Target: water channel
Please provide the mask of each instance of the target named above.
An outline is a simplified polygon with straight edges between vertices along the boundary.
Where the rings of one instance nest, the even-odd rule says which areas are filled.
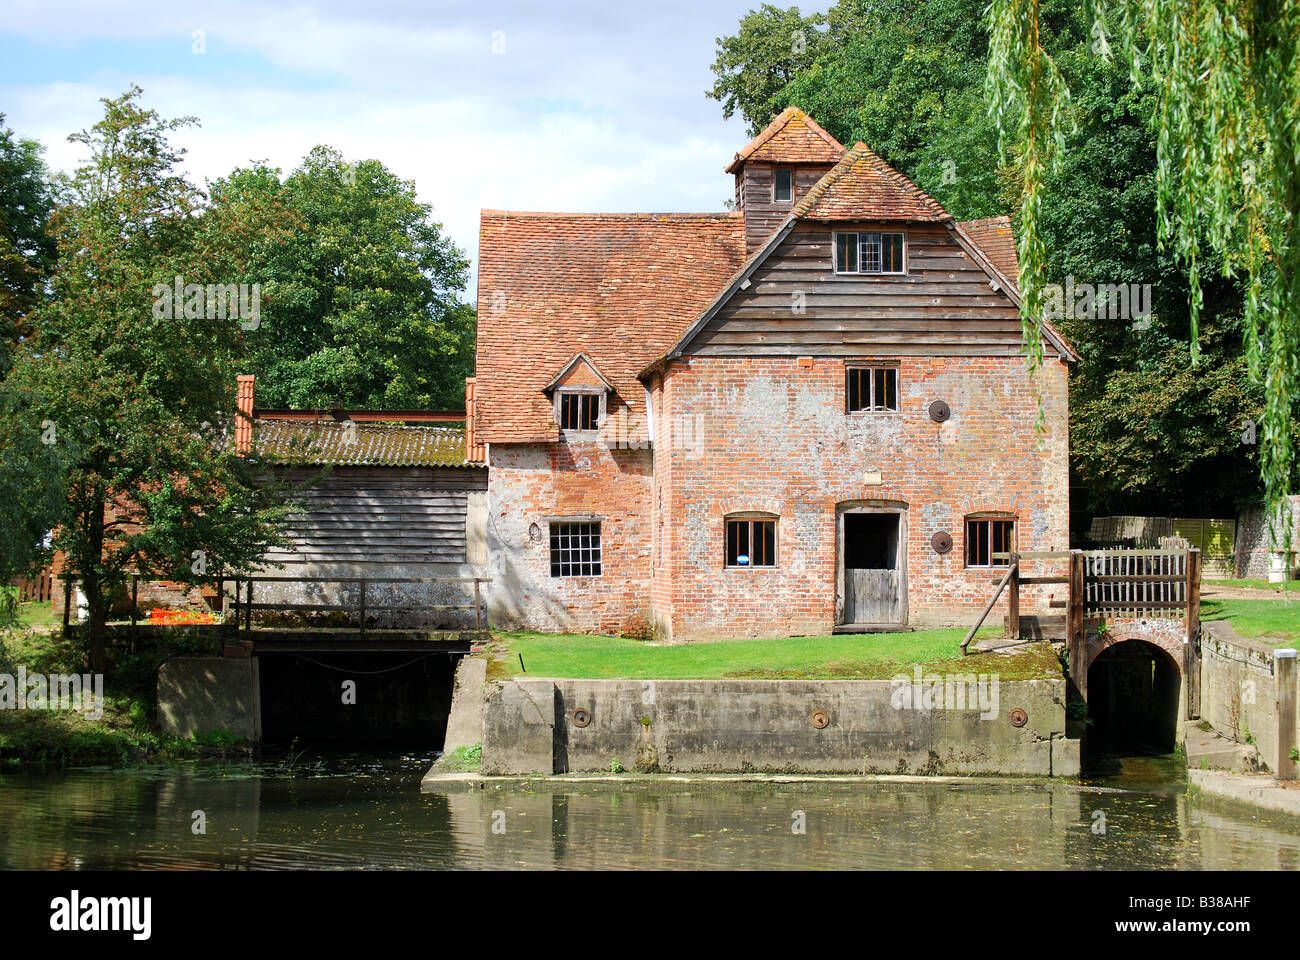
[[[1178,757],[1133,758],[1113,763],[1106,775],[1071,783],[1016,780],[897,782],[727,783],[630,778],[615,782],[529,782],[447,794],[420,792],[420,779],[436,755],[385,745],[321,753],[126,769],[23,770],[0,773],[0,869],[679,869],[706,868],[751,869],[1300,869],[1300,825],[1279,815],[1272,818],[1188,794]]]

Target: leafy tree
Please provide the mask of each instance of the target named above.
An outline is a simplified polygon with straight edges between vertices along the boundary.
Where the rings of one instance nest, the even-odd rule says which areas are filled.
[[[24,319],[39,301],[55,255],[54,241],[46,230],[53,208],[53,198],[49,176],[41,157],[42,148],[36,141],[16,138],[13,131],[4,125],[4,115],[0,112],[0,376],[9,368],[14,346],[31,332]]]
[[[790,104],[782,102],[786,87],[799,71],[812,64],[827,35],[819,29],[827,22],[824,15],[802,16],[797,7],[783,9],[764,3],[758,11],[751,11],[741,20],[737,35],[716,39],[718,53],[712,68],[716,78],[713,88],[706,95],[723,103],[723,116],[729,118],[739,111],[748,122],[751,135],[756,135],[773,117]]]
[[[59,252],[51,277],[51,298],[28,317],[41,334],[22,343],[6,387],[23,400],[16,430],[30,450],[37,431],[67,458],[65,522],[57,529],[53,546],[63,552],[89,603],[88,653],[96,670],[106,665],[105,627],[110,606],[134,570],[145,576],[200,583],[256,562],[277,538],[276,523],[284,509],[277,489],[257,484],[252,465],[236,455],[225,428],[234,405],[235,376],[252,320],[214,317],[186,291],[184,308],[167,300],[178,276],[187,284],[225,284],[245,271],[242,250],[284,232],[284,215],[261,197],[217,197],[210,203],[174,169],[183,155],[167,141],[169,133],[193,120],[165,121],[139,104],[140,88],[133,87],[120,97],[104,100],[104,119],[69,139],[88,147],[90,160],[62,183],[64,198],[52,221]]]
[[[474,320],[472,308],[457,299],[467,280],[468,261],[432,218],[432,207],[416,200],[414,183],[400,180],[376,159],[349,165],[336,150],[316,147],[297,170],[280,183],[279,171],[262,166],[238,170],[213,186],[214,196],[235,200],[246,197],[268,197],[295,218],[300,227],[283,243],[258,242],[250,249],[246,278],[261,283],[270,300],[249,371],[258,375],[258,405],[314,409],[336,399],[347,406],[382,408],[460,408],[464,402],[464,378],[473,372]]]
[[[1151,89],[1154,102],[1157,243],[1175,254],[1186,276],[1191,364],[1201,362],[1199,327],[1206,308],[1203,269],[1208,255],[1226,276],[1243,276],[1245,353],[1251,380],[1262,388],[1259,468],[1270,513],[1284,521],[1273,537],[1290,539],[1290,516],[1282,507],[1295,479],[1295,414],[1300,392],[1300,240],[1295,235],[1295,219],[1300,207],[1300,0],[1237,0],[1227,3],[1186,4],[1177,0],[1096,0],[1091,35],[1094,55],[1117,58],[1130,73],[1134,90]],[[1072,119],[1070,84],[1044,45],[1037,0],[993,0],[989,7],[990,45],[988,88],[1003,147],[1016,155],[1024,171],[1019,243],[1022,316],[1028,340],[1037,342],[1049,261],[1042,228],[1042,212],[1052,197],[1050,174],[1059,165]]]

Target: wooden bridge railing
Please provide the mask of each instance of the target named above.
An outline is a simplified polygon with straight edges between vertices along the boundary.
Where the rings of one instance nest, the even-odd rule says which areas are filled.
[[[1187,621],[1189,638],[1199,626],[1201,552],[1195,549],[1179,550],[1114,549],[1110,550],[994,553],[992,558],[1009,562],[1006,572],[975,624],[970,629],[961,646],[963,654],[1004,591],[1008,591],[1008,634],[1021,636],[1020,587],[1024,585],[1068,584],[1065,638],[1081,638],[1086,619],[1098,616],[1176,618]],[[1026,560],[1069,560],[1066,575],[1023,577],[1022,562]]]
[[[342,612],[357,617],[359,633],[365,636],[367,616],[396,612],[415,614],[435,611],[474,608],[475,630],[483,630],[484,606],[481,585],[491,583],[490,579],[470,577],[437,577],[415,578],[385,577],[314,577],[247,576],[233,578],[235,587],[234,607],[236,628],[246,631],[253,630],[253,611],[258,610],[310,613],[321,612]],[[373,602],[377,597],[368,589],[375,584],[440,584],[473,584],[473,600],[460,603],[410,603],[394,604]],[[358,584],[357,601],[333,603],[294,602],[268,603],[255,601],[255,584]]]

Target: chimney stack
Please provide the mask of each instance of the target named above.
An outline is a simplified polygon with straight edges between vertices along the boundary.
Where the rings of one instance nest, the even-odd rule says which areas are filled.
[[[254,401],[254,375],[237,375],[237,410],[235,428],[236,453],[245,456],[251,448]]]

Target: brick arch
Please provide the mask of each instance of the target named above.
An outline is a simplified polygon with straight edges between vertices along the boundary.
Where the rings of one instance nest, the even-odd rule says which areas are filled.
[[[765,513],[780,516],[785,516],[785,501],[769,497],[732,497],[716,502],[714,508],[714,519],[720,519],[738,513]]]
[[[1184,671],[1184,643],[1169,635],[1165,631],[1139,626],[1132,626],[1109,632],[1103,636],[1095,634],[1089,637],[1086,644],[1086,669],[1090,669],[1098,657],[1107,650],[1127,641],[1140,640],[1158,648],[1168,655],[1181,678]]]

